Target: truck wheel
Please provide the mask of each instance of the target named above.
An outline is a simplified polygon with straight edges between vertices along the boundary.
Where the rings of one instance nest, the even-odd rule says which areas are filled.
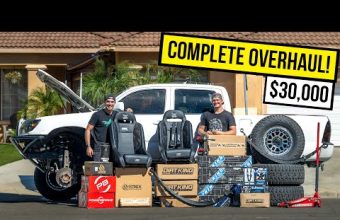
[[[55,173],[53,172],[48,172],[44,173],[37,168],[35,168],[34,177],[34,181],[37,189],[41,195],[50,200],[57,201],[66,201],[70,199],[76,195],[80,188],[80,184],[76,184],[68,188],[59,187],[56,187]],[[78,183],[80,182],[79,180]]]
[[[37,168],[35,169],[34,178],[37,189],[45,198],[55,201],[65,201],[70,199],[76,195],[80,188],[80,177],[82,173],[82,166],[86,157],[86,151],[84,147],[84,138],[69,131],[69,129],[64,129],[60,132],[57,132],[51,135],[46,141],[46,146],[50,148],[49,155],[53,157],[48,159],[52,160],[49,165],[54,165],[55,163],[54,171],[50,170],[43,172]],[[63,153],[64,149],[69,149],[69,160],[70,162],[69,166],[66,170],[68,174],[72,173],[72,178],[77,178],[77,180],[72,180],[72,185],[68,186],[68,182],[66,185],[62,186],[59,178],[59,184],[56,177],[57,173],[57,170],[63,170],[63,163],[59,163],[60,161],[60,157],[59,155]]]
[[[253,144],[256,146],[253,152],[253,155],[258,162],[263,163],[278,163],[277,161],[284,161],[279,163],[284,163],[288,161],[293,161],[299,159],[304,149],[305,144],[305,140],[303,132],[300,126],[292,119],[284,115],[271,115],[264,118],[258,122],[252,131],[251,136]]]
[[[253,164],[254,168],[255,167],[267,168],[268,174],[268,184],[271,185],[300,185],[304,183],[305,177],[304,165],[296,164]]]
[[[286,202],[294,200],[300,198],[304,196],[304,191],[303,186],[268,186],[268,188],[270,195],[270,205],[273,206],[277,206],[278,203],[282,202]]]

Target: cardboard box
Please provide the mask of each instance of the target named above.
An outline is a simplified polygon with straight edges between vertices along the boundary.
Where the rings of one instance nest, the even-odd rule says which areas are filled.
[[[82,176],[81,179],[81,190],[79,191],[86,192],[94,192],[103,193],[112,192],[116,192],[116,177],[114,176]]]
[[[116,207],[122,207],[126,206],[130,207],[135,206],[152,206],[152,185],[151,178],[150,169],[142,168],[115,168],[116,180]]]
[[[242,193],[265,193],[269,192],[268,186],[263,185],[263,186],[252,185],[250,186],[242,186]]]
[[[270,193],[241,193],[240,196],[240,207],[270,207]]]
[[[89,161],[85,161],[85,165],[84,163],[85,169],[84,174],[87,176],[102,176],[100,175],[107,176],[112,176],[113,174],[113,166],[112,162],[105,162]]]
[[[152,198],[146,197],[142,198],[120,198],[119,201],[119,207],[137,207],[142,206],[140,207],[150,206],[150,203],[152,203]]]
[[[157,164],[156,168],[157,172],[157,175],[163,180],[197,180],[198,178],[198,164]]]
[[[243,184],[244,180],[244,173],[243,168],[239,167],[222,167],[218,168],[212,167],[200,167],[199,170],[199,176],[198,181],[200,184],[209,183],[239,183]]]
[[[250,185],[263,186],[267,186],[268,184],[268,175],[267,168],[259,167],[253,167],[251,168],[245,168],[243,169],[244,173],[244,184],[245,186]]]
[[[199,155],[197,156],[197,160],[199,167],[199,168],[206,167],[240,167],[244,168],[248,167],[252,167],[252,163],[253,163],[251,155],[247,156],[222,156],[224,155],[216,156],[203,155]]]
[[[229,194],[233,185],[234,184],[199,184],[198,187],[198,193],[199,197],[214,196],[220,197],[224,195]]]
[[[183,180],[179,181],[163,181],[164,184],[173,191],[179,195],[184,196],[197,196],[198,189],[198,185],[197,180]],[[170,194],[164,190],[162,186],[160,186],[158,181],[157,180],[156,187],[156,196],[170,196]]]
[[[207,144],[208,148],[208,155],[211,156],[217,155],[234,156],[245,156],[246,154],[246,139],[244,136],[226,135],[209,135],[209,139],[206,144]]]
[[[160,201],[161,207],[171,207],[186,208],[193,207],[186,204],[175,198],[171,197],[159,197]],[[198,201],[198,197],[197,196],[193,197],[189,197],[185,196],[185,198],[190,199],[188,200]]]
[[[78,194],[78,207],[89,208],[114,208],[115,206],[115,193],[97,193],[85,192],[79,191]]]

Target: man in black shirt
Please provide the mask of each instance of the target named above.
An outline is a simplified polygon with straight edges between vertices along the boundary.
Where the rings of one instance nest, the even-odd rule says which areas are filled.
[[[89,121],[85,131],[85,141],[87,148],[86,153],[89,157],[93,157],[93,161],[100,161],[101,153],[101,148],[100,143],[109,143],[108,129],[111,125],[117,112],[113,110],[115,105],[116,99],[111,93],[105,97],[105,108],[101,110],[94,113]],[[95,141],[91,143],[91,131],[93,128],[93,138]]]
[[[201,116],[201,118],[198,130],[199,132],[202,136],[217,135],[236,135],[236,126],[235,119],[232,113],[225,110],[224,110],[223,106],[224,102],[221,94],[219,93],[214,93],[212,96],[212,102],[214,107],[214,111],[213,113],[208,111],[203,113]]]

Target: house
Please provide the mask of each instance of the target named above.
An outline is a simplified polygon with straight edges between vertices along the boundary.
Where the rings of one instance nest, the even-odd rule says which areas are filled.
[[[37,69],[44,69],[58,79],[67,83],[74,91],[78,91],[81,74],[86,72],[97,56],[104,56],[113,63],[118,63],[127,60],[135,64],[143,64],[158,60],[160,39],[160,32],[0,32],[0,120],[10,120],[18,110],[23,107],[23,103],[34,88],[43,85],[35,75]],[[245,114],[244,82],[246,76],[248,87],[247,95],[249,114],[284,113],[295,113],[297,108],[278,105],[266,105],[262,103],[262,99],[264,87],[264,77],[256,75],[247,75],[216,71],[200,70],[202,77],[207,82],[224,86],[230,93],[230,98],[235,114]],[[186,32],[181,34],[196,35],[232,39],[288,44],[306,46],[340,48],[340,32]],[[335,144],[340,145],[340,82],[338,81],[335,88],[334,110],[330,111],[300,108],[298,112],[312,114],[325,114],[330,117],[333,125],[332,130]],[[5,78],[6,73],[15,71],[20,72],[23,77],[19,83],[12,83]]]

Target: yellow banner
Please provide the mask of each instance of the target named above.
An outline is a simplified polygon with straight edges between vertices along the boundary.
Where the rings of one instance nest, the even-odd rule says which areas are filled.
[[[265,43],[213,38],[184,35],[162,33],[161,38],[159,65],[164,65],[199,68],[204,68],[213,70],[237,72],[254,74],[280,76],[285,76],[301,78],[308,78],[329,81],[335,81],[337,76],[338,50],[334,49],[318,48],[282,45]]]

